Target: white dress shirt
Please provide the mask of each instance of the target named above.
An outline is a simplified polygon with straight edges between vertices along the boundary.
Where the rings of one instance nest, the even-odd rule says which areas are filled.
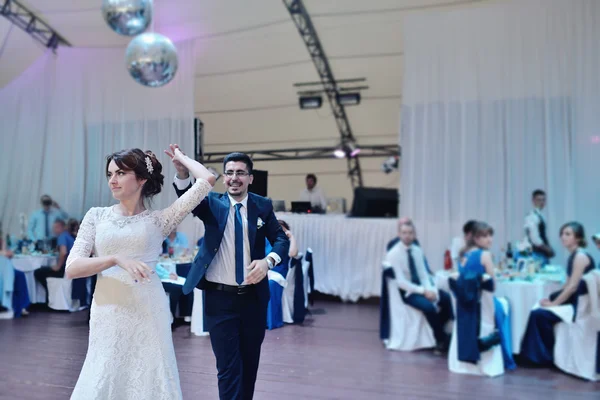
[[[45,232],[46,222],[45,224],[46,214],[43,208],[33,212],[29,220],[28,229],[28,235],[30,240],[35,241],[49,239],[56,237],[53,231],[53,225],[57,219],[61,219],[66,223],[69,215],[61,209],[51,208],[48,212],[48,231],[49,235],[47,238]]]
[[[240,211],[242,217],[243,229],[243,243],[244,253],[243,257],[244,273],[244,279],[250,271],[246,268],[251,262],[251,255],[250,244],[248,236],[248,227],[247,208],[248,196],[239,202],[228,194],[230,202],[230,209],[222,240],[218,250],[209,267],[206,272],[205,276],[207,281],[229,285],[237,286],[235,266],[235,206],[238,202],[242,204]],[[192,183],[190,178],[182,180],[175,176],[174,182],[179,190],[184,190]],[[280,264],[281,259],[277,253],[272,252],[267,255],[274,260],[274,265]]]
[[[536,246],[540,246],[544,245],[540,235],[539,229],[539,225],[544,219],[540,211],[536,209],[534,209],[526,216],[525,221],[525,230],[526,236],[531,244]]]
[[[408,295],[412,293],[423,294],[426,290],[433,291],[437,294],[437,290],[429,278],[424,263],[424,256],[422,250],[414,244],[407,247],[402,241],[398,241],[387,253],[384,260],[393,267],[394,272],[398,286],[401,290],[405,291]],[[407,251],[410,246],[416,269],[421,285],[417,285],[412,283]]]
[[[312,191],[307,188],[300,192],[300,201],[310,202],[313,207],[316,206],[320,207],[324,212],[327,208],[327,202],[326,197],[324,192],[321,188],[317,187],[313,187]]]

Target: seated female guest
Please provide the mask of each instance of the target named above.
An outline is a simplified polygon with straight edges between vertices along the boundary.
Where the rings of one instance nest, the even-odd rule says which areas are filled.
[[[466,246],[460,251],[459,274],[465,276],[471,274],[482,275],[487,274],[493,279],[495,275],[495,267],[490,250],[493,239],[493,228],[484,222],[478,221],[469,221],[465,229]],[[510,341],[510,331],[506,322],[507,316],[501,303],[494,296],[494,324],[499,333],[505,369],[513,370],[516,366],[512,356],[512,347]],[[484,289],[494,292],[493,284]]]
[[[283,312],[282,305],[283,287],[282,285],[288,273],[290,259],[295,258],[298,254],[298,249],[296,240],[292,233],[288,224],[282,220],[278,220],[279,223],[286,235],[289,239],[290,243],[289,251],[287,257],[282,258],[281,262],[270,271],[269,274],[270,300],[268,304],[267,317],[267,328],[270,330],[278,328],[283,326]],[[271,245],[267,241],[265,250],[268,255],[271,251]]]
[[[557,314],[545,308],[549,307],[562,306],[572,307],[574,320],[577,310],[578,296],[588,293],[587,288],[582,278],[584,274],[594,269],[594,259],[582,249],[586,247],[585,235],[583,226],[577,222],[569,222],[561,227],[560,236],[563,245],[570,253],[567,264],[567,282],[561,290],[550,295],[550,299],[544,299],[540,301],[541,308],[534,309],[530,314],[526,331],[522,342],[521,353],[525,360],[538,365],[547,365],[553,363],[554,333],[554,325],[562,320]]]

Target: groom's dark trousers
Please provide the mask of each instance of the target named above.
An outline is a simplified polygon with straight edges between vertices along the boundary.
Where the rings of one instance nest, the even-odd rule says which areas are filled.
[[[205,298],[205,321],[209,329],[212,347],[217,360],[220,399],[252,399],[259,362],[261,345],[265,335],[267,306],[259,297],[255,286],[250,286],[250,290],[243,294],[208,289],[210,283],[206,282],[203,286],[207,287]]]

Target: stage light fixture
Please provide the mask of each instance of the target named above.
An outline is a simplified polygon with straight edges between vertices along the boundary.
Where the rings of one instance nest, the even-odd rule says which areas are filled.
[[[361,97],[360,93],[356,92],[357,93],[340,93],[336,94],[336,99],[338,103],[339,104],[345,106],[351,106],[360,104]]]
[[[352,141],[347,142],[343,143],[338,147],[334,150],[333,155],[337,158],[351,158],[355,157],[360,153],[361,149]]]
[[[317,109],[321,107],[322,105],[322,97],[320,96],[308,96],[304,97],[300,97],[299,100],[299,105],[301,109]]]

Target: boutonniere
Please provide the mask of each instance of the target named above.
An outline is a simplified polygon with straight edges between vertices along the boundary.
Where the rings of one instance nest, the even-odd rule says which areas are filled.
[[[263,220],[259,217],[258,216],[257,225],[257,229],[260,229],[264,224]]]

